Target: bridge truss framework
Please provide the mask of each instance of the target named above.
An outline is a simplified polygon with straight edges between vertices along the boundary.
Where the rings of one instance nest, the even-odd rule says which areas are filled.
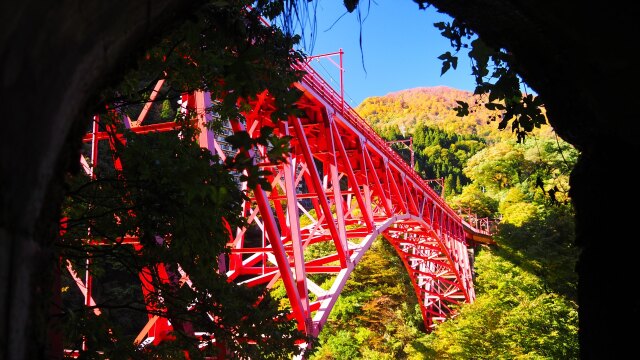
[[[247,239],[247,228],[238,230],[229,240],[230,254],[223,265],[229,280],[249,286],[265,286],[269,288],[282,280],[289,302],[292,316],[301,330],[312,337],[319,334],[348,279],[374,240],[381,235],[393,246],[408,272],[420,306],[425,327],[431,329],[454,313],[453,306],[475,300],[468,243],[489,237],[486,232],[469,225],[396,153],[373,130],[308,64],[300,64],[300,69],[308,73],[297,86],[304,94],[298,105],[305,115],[281,120],[276,124],[271,121],[272,102],[268,94],[264,93],[250,101],[251,109],[245,113],[246,122],[230,121],[232,131],[247,131],[251,137],[258,137],[262,126],[273,126],[277,134],[292,137],[286,162],[272,165],[266,156],[266,148],[259,146],[250,151],[256,164],[273,172],[268,178],[273,190],[265,191],[261,186],[249,190],[243,182],[242,188],[249,191],[251,198],[243,203],[243,213],[250,226],[260,228],[262,239],[258,244]],[[223,157],[228,156],[218,136],[205,126],[214,119],[208,111],[212,101],[208,93],[196,92],[182,96],[182,111],[194,111],[200,128],[199,141],[201,146]],[[136,120],[123,116],[124,125],[136,133],[176,130],[175,122],[145,124],[145,118],[163,84],[161,79]],[[98,142],[109,137],[95,126],[83,139],[92,145],[91,159],[80,159],[86,172],[92,174],[90,163],[97,163]],[[165,319],[149,315],[149,320],[136,340],[139,344],[172,326]],[[93,306],[90,273],[83,280],[68,267],[83,294],[86,306]],[[320,284],[313,280],[316,274],[330,274],[331,281]],[[310,252],[313,247],[324,250]]]

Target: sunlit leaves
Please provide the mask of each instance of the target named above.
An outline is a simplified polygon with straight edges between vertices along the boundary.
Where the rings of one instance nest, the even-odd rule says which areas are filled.
[[[465,306],[457,318],[439,325],[435,332],[429,336],[427,344],[435,353],[432,358],[441,359],[474,358],[489,359],[539,358],[550,359],[577,359],[578,354],[577,331],[577,309],[575,305],[563,297],[545,291],[545,285],[541,280],[524,269],[513,264],[499,251],[483,251],[475,258],[478,271],[478,283],[483,285],[477,288],[478,297],[475,303]]]
[[[463,212],[469,212],[481,218],[485,217],[494,218],[498,208],[498,201],[491,197],[482,190],[482,188],[475,184],[465,186],[461,194],[453,198],[450,203],[455,208]]]
[[[416,299],[407,273],[392,247],[380,237],[365,255],[348,281],[331,314],[328,322],[320,335],[320,346],[316,354],[310,358],[316,360],[333,358],[341,359],[348,354],[352,359],[396,359],[405,358],[404,348],[406,343],[417,336],[422,320]]]

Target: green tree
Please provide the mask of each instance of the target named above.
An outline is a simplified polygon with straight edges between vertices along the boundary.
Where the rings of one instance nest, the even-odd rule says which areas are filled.
[[[477,281],[477,300],[473,303],[463,307],[455,320],[440,324],[437,329],[424,340],[425,346],[432,350],[425,352],[426,358],[443,359],[475,358],[480,359],[512,359],[516,358],[539,359],[578,359],[577,322],[577,308],[574,303],[556,294],[547,292],[543,283],[540,279],[503,258],[499,249],[495,251],[483,251],[476,257]]]
[[[501,192],[521,182],[528,171],[525,170],[532,166],[526,162],[522,151],[512,143],[500,143],[479,152],[468,161],[465,168],[465,174],[476,183],[495,193]]]
[[[406,357],[405,348],[406,343],[411,341],[423,330],[423,322],[418,306],[416,297],[406,270],[391,245],[380,237],[371,246],[346,284],[329,318],[319,337],[319,348],[311,359],[343,359],[348,350],[352,359],[401,359]]]
[[[246,1],[232,1],[223,3],[209,2],[187,23],[164,35],[145,54],[120,84],[103,90],[101,97],[108,111],[100,115],[100,128],[109,132],[112,148],[100,147],[102,156],[92,178],[80,173],[69,178],[67,196],[63,205],[64,233],[57,243],[57,255],[70,261],[78,273],[87,261],[97,283],[103,282],[102,292],[96,295],[96,309],[110,309],[97,316],[89,309],[67,297],[60,315],[66,327],[67,345],[84,356],[133,357],[182,357],[187,350],[192,359],[216,354],[218,346],[199,347],[202,340],[195,333],[204,333],[231,354],[245,358],[288,358],[301,352],[298,342],[313,341],[297,330],[264,289],[252,289],[229,283],[218,267],[218,257],[225,254],[230,232],[245,225],[240,204],[247,194],[240,193],[230,171],[247,172],[243,178],[252,187],[259,183],[268,188],[261,174],[248,158],[239,156],[225,164],[198,145],[193,114],[175,116],[172,105],[182,93],[198,90],[211,92],[214,106],[206,111],[214,112],[218,121],[210,124],[215,130],[224,119],[240,119],[248,99],[266,90],[275,97],[274,120],[296,112],[294,104],[300,93],[290,86],[302,75],[294,70],[291,64],[302,59],[302,54],[291,50],[297,39],[284,34],[276,27],[263,25],[262,16],[275,16],[281,11],[264,1],[249,9]],[[165,81],[148,116],[148,123],[176,119],[180,130],[166,133],[137,135],[128,131],[116,120],[124,114],[132,116],[139,111],[158,79]],[[144,315],[158,315],[171,321],[173,332],[159,346],[140,349],[132,343],[136,335],[116,317],[131,314],[133,323],[140,322]],[[281,161],[287,139],[277,139],[269,128],[263,128],[259,138],[253,140],[244,132],[227,138],[237,149],[247,149],[258,143],[270,146],[269,157],[274,162]],[[142,273],[149,279],[144,296],[132,289],[132,280]],[[141,246],[134,248],[120,243],[126,235],[138,238]],[[114,269],[120,269],[122,279],[113,279]],[[100,247],[87,241],[87,230],[91,239],[100,242]],[[114,169],[115,158],[122,164],[122,169]],[[115,132],[125,133],[122,139]]]
[[[543,279],[547,288],[573,301],[577,300],[577,288],[578,280],[575,268],[579,250],[573,242],[575,237],[573,210],[568,206],[545,206],[537,210],[535,214],[517,224],[512,222],[504,222],[499,225],[499,231],[496,237],[503,249],[503,256],[527,271]]]
[[[603,211],[622,208],[629,201],[606,191],[611,183],[605,174],[615,174],[628,166],[628,160],[619,155],[637,152],[633,134],[638,132],[637,116],[630,108],[610,104],[629,104],[634,102],[633,91],[627,85],[627,75],[635,71],[636,65],[631,57],[620,55],[614,67],[608,60],[611,50],[622,48],[633,38],[626,25],[633,21],[620,10],[621,3],[609,3],[604,11],[593,8],[578,8],[571,1],[563,4],[538,3],[534,6],[514,1],[505,2],[481,1],[461,2],[446,0],[416,0],[420,7],[432,5],[455,18],[452,22],[438,25],[445,36],[451,39],[455,51],[468,45],[477,85],[476,92],[487,94],[496,109],[504,110],[498,126],[512,129],[521,141],[528,131],[548,120],[560,136],[581,151],[580,159],[571,174],[571,198],[576,210],[576,244],[582,248],[578,270],[580,277],[580,355],[585,359],[620,357],[633,350],[632,344],[635,338],[622,330],[628,322],[640,322],[640,300],[634,299],[624,305],[630,317],[611,319],[607,314],[607,301],[599,297],[602,281],[615,288],[628,286],[621,277],[602,279],[601,255],[602,239],[632,239],[630,228],[606,226],[601,224],[634,223],[633,215]],[[638,274],[632,254],[625,254],[616,261],[622,274]],[[521,92],[521,77],[536,93]],[[627,247],[632,243],[621,240],[616,246]],[[455,63],[453,55],[443,57],[444,61]],[[596,73],[596,79],[584,75]],[[616,89],[613,93],[603,89]]]
[[[374,127],[381,136],[388,141],[399,140],[407,140],[410,135],[413,139],[413,148],[415,160],[415,169],[426,179],[444,179],[443,184],[446,195],[459,194],[463,186],[470,182],[469,178],[463,174],[461,170],[466,161],[474,154],[485,146],[485,141],[476,136],[468,135],[459,135],[453,132],[444,131],[435,127],[431,127],[419,121],[406,137],[402,135],[397,125]],[[398,152],[409,162],[410,158],[410,152],[406,145],[392,144],[393,148]],[[410,108],[409,115],[416,109]],[[442,191],[438,184],[437,192]]]
[[[480,217],[489,217],[494,218],[498,209],[498,201],[484,192],[480,186],[474,183],[463,188],[462,193],[458,196],[452,198],[451,203],[452,207],[460,209],[462,211],[467,211]]]
[[[314,359],[338,360],[341,359],[355,359],[360,358],[359,344],[350,332],[343,330],[339,330],[336,334],[328,338],[327,340],[320,343],[321,347]]]
[[[198,349],[201,339],[195,336],[195,332],[206,332],[231,353],[260,358],[286,358],[299,351],[294,342],[304,341],[305,336],[297,331],[264,290],[238,286],[228,282],[225,275],[218,272],[218,256],[227,252],[225,245],[231,229],[243,226],[245,220],[239,216],[243,195],[219,158],[199,146],[195,132],[185,122],[179,137],[177,132],[139,135],[128,133],[126,139],[111,156],[119,157],[123,165],[122,172],[101,166],[95,180],[83,174],[70,179],[68,196],[63,207],[65,231],[58,244],[61,258],[72,260],[79,273],[83,267],[89,253],[90,269],[96,284],[113,279],[113,267],[121,269],[129,275],[119,285],[126,293],[117,302],[111,294],[115,287],[105,286],[102,294],[96,294],[96,308],[109,310],[100,316],[93,316],[92,308],[77,308],[67,301],[63,315],[66,322],[68,341],[87,339],[87,356],[95,356],[99,353],[109,357],[130,357],[153,356],[189,351],[191,359],[216,354],[217,348],[210,346],[202,351]],[[168,318],[173,325],[175,340],[160,344],[157,348],[137,349],[133,342],[137,333],[118,332],[123,309],[130,310],[132,321],[148,313]],[[140,273],[146,273],[153,287],[145,297],[130,291],[132,286],[142,286],[136,279]],[[120,243],[125,236],[139,237],[141,246],[136,248]],[[97,246],[87,242],[87,231],[91,232],[91,239],[103,243]],[[182,280],[177,266],[188,275],[188,285]],[[164,279],[161,266],[166,270],[170,278]],[[146,322],[141,322],[135,331],[139,331]],[[78,342],[68,342],[72,350]]]

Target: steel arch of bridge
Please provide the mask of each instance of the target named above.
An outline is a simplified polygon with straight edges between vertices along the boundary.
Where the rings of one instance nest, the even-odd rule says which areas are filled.
[[[302,81],[296,85],[304,94],[298,104],[306,116],[282,119],[275,125],[270,118],[273,104],[268,94],[264,93],[252,100],[250,110],[245,113],[246,122],[230,121],[232,131],[247,131],[251,137],[257,137],[263,125],[275,127],[275,134],[292,136],[287,162],[280,164],[270,164],[264,147],[258,147],[251,150],[255,163],[273,173],[267,178],[273,188],[269,192],[258,186],[249,190],[251,198],[243,204],[243,214],[250,225],[261,229],[262,239],[258,241],[248,239],[247,228],[238,230],[228,242],[232,252],[223,266],[230,280],[249,286],[274,286],[279,280],[283,283],[290,303],[291,315],[297,322],[299,329],[312,336],[319,334],[351,273],[378,236],[382,236],[393,246],[405,265],[418,298],[425,326],[430,329],[453,313],[452,305],[473,301],[475,297],[467,243],[488,235],[463,221],[398,154],[393,151],[349,105],[307,64],[300,64],[299,68],[307,72]],[[182,111],[195,111],[201,131],[199,141],[201,146],[225,158],[219,137],[206,127],[213,115],[204,110],[211,106],[210,94],[200,92],[183,95]],[[145,124],[145,119],[156,95],[164,84],[160,81],[136,120],[123,117],[126,127],[137,133],[175,130],[174,122]],[[136,340],[138,342],[171,325],[152,316]],[[93,156],[97,161],[97,142],[108,137],[94,126],[93,133],[86,135],[84,141],[93,143]],[[76,281],[83,292],[87,305],[92,303],[89,276],[85,283],[75,275]],[[330,274],[329,280],[320,284],[313,280],[319,274]],[[83,157],[83,166],[88,173],[92,170]]]

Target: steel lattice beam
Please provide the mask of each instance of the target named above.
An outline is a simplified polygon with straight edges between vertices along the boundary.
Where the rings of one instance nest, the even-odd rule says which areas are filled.
[[[297,321],[298,328],[313,337],[319,334],[350,275],[376,238],[382,236],[393,245],[408,271],[419,302],[427,330],[452,315],[452,305],[475,300],[471,267],[467,252],[467,241],[481,232],[467,224],[400,158],[308,64],[299,64],[308,73],[297,86],[305,94],[298,104],[306,116],[287,118],[274,125],[270,117],[271,100],[265,92],[250,102],[251,110],[245,113],[246,122],[230,121],[233,131],[246,131],[255,138],[263,126],[275,127],[275,134],[292,136],[291,149],[284,164],[271,164],[264,158],[265,148],[250,149],[256,165],[269,168],[272,192],[259,187],[252,189],[254,196],[243,204],[243,214],[249,225],[258,227],[263,235],[260,244],[246,241],[247,229],[238,229],[229,241],[231,253],[224,267],[230,280],[252,286],[271,286],[283,282],[290,303],[291,317]],[[209,94],[201,92],[183,95],[182,110],[195,112],[201,129],[199,144],[224,158],[219,138],[205,126],[213,117],[204,110],[212,105]],[[175,130],[175,123],[144,124],[153,99],[149,100],[135,121],[123,117],[126,128],[138,133]],[[152,340],[153,334],[169,330],[170,324],[150,315],[149,321],[135,341]],[[93,144],[93,165],[97,160],[97,142],[109,139],[106,133],[97,131],[97,127],[83,139]],[[74,274],[88,304],[93,303],[89,281],[85,284]],[[315,274],[329,274],[332,282],[324,287],[314,281]],[[92,169],[82,157],[83,167],[89,174]],[[163,84],[159,82],[151,96],[159,92]],[[181,283],[187,282],[188,274],[184,274]],[[136,247],[137,239],[127,239]],[[141,281],[150,286],[141,273]]]

